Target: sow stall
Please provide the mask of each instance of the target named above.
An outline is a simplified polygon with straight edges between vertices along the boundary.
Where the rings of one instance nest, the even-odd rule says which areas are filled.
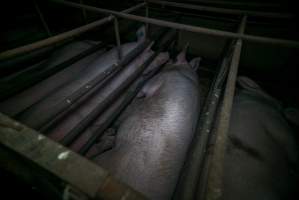
[[[197,197],[204,199],[218,199],[223,188],[222,182],[224,153],[227,146],[228,134],[240,59],[243,45],[249,43],[278,46],[296,51],[299,47],[299,41],[246,34],[246,27],[250,17],[283,20],[288,20],[295,16],[288,13],[283,13],[214,7],[205,5],[178,3],[166,1],[152,0],[141,2],[136,5],[121,12],[68,1],[52,0],[53,4],[80,9],[84,12],[93,12],[108,15],[106,17],[66,32],[53,36],[37,5],[37,10],[45,28],[50,37],[30,44],[5,51],[0,53],[0,61],[9,65],[9,61],[20,57],[32,54],[37,51],[70,41],[74,38],[91,30],[112,22],[113,26],[117,52],[117,62],[112,65],[111,69],[104,71],[81,87],[57,105],[59,111],[46,120],[47,124],[37,125],[37,131],[17,121],[19,113],[9,116],[1,113],[0,119],[1,167],[48,194],[53,198],[74,199],[145,199],[145,197],[134,189],[118,180],[101,167],[84,157],[93,144],[109,127],[122,111],[132,100],[137,94],[139,90],[154,74],[141,81],[127,93],[124,100],[111,117],[97,128],[97,133],[76,153],[67,147],[103,112],[121,91],[125,91],[129,86],[134,84],[141,72],[152,63],[159,53],[167,50],[171,51],[181,36],[182,31],[226,39],[225,46],[222,50],[220,61],[215,69],[208,69],[211,79],[203,105],[197,127],[196,133],[189,148],[176,190],[173,198],[180,199],[193,199]],[[120,86],[110,95],[108,100],[97,106],[90,116],[79,124],[59,143],[48,138],[46,134],[47,130],[63,119],[68,112],[95,91],[101,84],[110,79],[149,46],[151,42],[147,41],[125,56],[121,46],[121,35],[119,31],[119,19],[141,22],[145,24],[146,37],[156,41],[154,46],[155,52],[148,60],[140,66],[138,73],[126,80],[124,85]],[[174,7],[187,12],[191,10],[198,12],[222,14],[235,17],[234,23],[239,28],[234,32],[214,29],[151,18],[151,10],[161,6],[169,13]],[[1,101],[16,94],[59,71],[105,47],[106,43],[102,42],[94,45],[86,50],[56,65],[48,71],[31,78],[21,84],[1,88]],[[144,8],[145,16],[130,14]],[[161,34],[154,34],[152,30],[158,27],[166,27],[167,29],[161,28]],[[198,70],[208,70],[203,68]]]

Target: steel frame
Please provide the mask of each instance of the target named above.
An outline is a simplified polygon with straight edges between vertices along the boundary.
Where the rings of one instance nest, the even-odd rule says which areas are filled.
[[[46,39],[35,42],[34,43],[15,48],[15,49],[8,50],[0,53],[0,61],[3,60],[11,58],[42,48],[49,46],[51,46],[64,41],[72,38],[105,24],[111,22],[114,18],[113,16],[109,16],[104,18],[88,24],[74,29],[54,36]],[[123,11],[121,12],[127,13],[132,12],[146,5],[144,4],[146,3],[141,3],[139,4]]]
[[[149,3],[152,3],[161,5],[174,7],[181,8],[190,9],[199,11],[203,11],[217,13],[233,15],[247,15],[260,17],[275,18],[281,18],[286,19],[291,18],[294,16],[292,15],[287,13],[283,13],[263,12],[246,10],[233,9],[223,8],[219,8],[208,6],[196,5],[181,3],[167,1],[159,0],[148,0]]]
[[[282,46],[289,47],[299,48],[299,41],[295,41],[289,40],[266,37],[237,33],[213,29],[196,26],[188,25],[172,22],[151,18],[144,17],[125,13],[120,12],[86,5],[80,5],[80,4],[67,1],[54,0],[52,1],[60,4],[76,8],[84,8],[87,10],[96,12],[104,14],[113,15],[122,18],[151,24],[181,30],[199,33],[227,38],[238,39],[243,39],[244,41],[248,41],[261,43],[265,43]]]
[[[225,148],[232,104],[234,96],[235,85],[242,46],[243,41],[248,41],[260,43],[265,43],[295,48],[299,48],[299,42],[290,40],[281,39],[257,36],[245,34],[246,20],[247,16],[253,16],[273,18],[288,18],[292,15],[284,14],[246,11],[229,9],[215,8],[204,6],[196,6],[188,4],[176,3],[157,0],[149,0],[121,12],[95,7],[66,1],[54,0],[52,1],[63,5],[78,8],[88,11],[92,11],[109,15],[108,17],[102,19],[86,25],[58,35],[27,45],[0,53],[0,60],[11,58],[28,52],[48,46],[53,45],[76,36],[113,20],[116,40],[119,58],[121,61],[122,56],[120,48],[121,43],[119,34],[117,17],[146,23],[147,31],[150,24],[203,34],[233,39],[232,46],[232,55],[225,58],[225,65],[229,65],[223,98],[221,102],[220,116],[216,131],[216,144],[211,162],[211,168],[208,172],[208,176],[205,199],[218,199],[222,191],[221,177],[223,173],[221,163],[223,159],[223,153]],[[106,171],[82,157],[60,145],[46,138],[35,131],[24,126],[0,113],[0,140],[2,144],[34,162],[59,177],[67,183],[92,198],[115,199],[121,199],[125,198],[134,199],[145,199],[139,193],[120,183],[109,176]],[[242,22],[237,33],[171,22],[150,18],[148,3],[154,3],[168,6],[201,11],[238,15],[242,16]],[[145,17],[129,14],[127,14],[145,6],[146,10]],[[222,89],[217,88],[212,93],[218,101]],[[215,111],[215,101],[212,101],[206,106]],[[39,152],[47,152],[47,157],[42,156]],[[204,130],[211,132],[208,125]],[[201,152],[203,153],[200,159],[203,159],[205,152]],[[54,162],[49,165],[48,159]],[[193,193],[196,185],[192,185]],[[218,75],[216,81],[222,77]],[[60,159],[67,155],[67,159]],[[74,167],[76,164],[81,167],[78,168]],[[205,142],[207,142],[209,137],[207,136]],[[66,165],[68,170],[64,170]],[[200,160],[197,164],[201,164]],[[197,180],[193,180],[195,184]],[[83,176],[77,175],[84,174]]]

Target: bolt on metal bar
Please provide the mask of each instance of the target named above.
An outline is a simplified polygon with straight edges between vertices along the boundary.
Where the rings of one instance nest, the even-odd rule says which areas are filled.
[[[274,18],[290,18],[294,16],[294,15],[287,13],[281,13],[265,12],[255,11],[245,10],[233,9],[223,8],[219,8],[215,7],[198,5],[181,3],[173,2],[158,0],[148,0],[149,3],[159,4],[159,5],[175,7],[180,8],[190,9],[199,11],[203,11],[219,13],[235,15],[244,15],[261,17]]]
[[[120,61],[122,58],[121,41],[120,40],[119,27],[118,20],[117,18],[113,16],[114,18],[114,27],[116,42],[117,46],[118,60]]]
[[[12,57],[27,53],[41,48],[53,45],[66,40],[74,37],[84,33],[95,28],[107,23],[113,20],[113,19],[114,18],[111,16],[104,18],[88,24],[74,29],[54,36],[49,38],[32,43],[24,46],[18,47],[14,49],[8,50],[0,53],[0,61],[6,59],[12,58]],[[132,12],[146,5],[145,4],[144,2],[133,7],[127,9],[123,11],[121,11],[125,13]]]
[[[52,36],[52,34],[46,22],[40,9],[36,1],[37,0],[34,0],[34,5],[37,12],[44,28],[46,31],[48,35],[48,36]]]
[[[223,183],[222,185],[223,177],[223,166],[224,158],[226,150],[227,137],[229,129],[230,119],[233,102],[235,92],[235,88],[240,58],[242,46],[242,39],[238,39],[235,44],[227,80],[226,83],[222,105],[219,116],[219,120],[217,124],[215,133],[216,139],[213,151],[213,155],[209,169],[208,176],[206,199],[215,200],[222,196],[223,188]],[[241,24],[238,33],[244,33],[246,25],[247,16],[243,16]]]
[[[156,19],[139,16],[115,11],[86,5],[82,5],[75,3],[66,1],[56,0],[52,1],[64,5],[77,8],[81,8],[83,7],[91,11],[107,14],[111,14],[122,18],[148,23],[156,25],[161,26],[187,31],[222,37],[236,39],[242,39],[245,41],[249,41],[253,42],[264,43],[283,46],[288,47],[299,48],[299,41],[295,41],[283,39],[279,39],[259,36],[248,35],[241,33],[236,33],[225,31],[207,28],[196,26],[188,25],[172,22]]]

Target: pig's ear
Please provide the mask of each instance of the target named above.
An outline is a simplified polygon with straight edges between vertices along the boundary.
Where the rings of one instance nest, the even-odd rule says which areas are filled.
[[[146,38],[146,33],[145,26],[141,26],[137,31],[136,34],[138,43],[140,40],[140,42],[145,40]]]
[[[188,49],[189,45],[189,43],[187,43],[184,47],[182,51],[177,55],[176,60],[176,64],[183,64],[187,63],[186,57],[186,53]]]
[[[195,71],[197,71],[197,70],[199,67],[201,61],[201,57],[197,57],[193,59],[192,59],[190,63],[191,68]]]

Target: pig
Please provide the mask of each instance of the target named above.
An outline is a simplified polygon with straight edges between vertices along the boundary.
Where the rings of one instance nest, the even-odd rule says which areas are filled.
[[[124,113],[116,130],[116,135],[115,146],[110,150],[93,157],[93,161],[109,171],[114,176],[143,194],[149,199],[162,200],[170,199],[175,188],[185,157],[188,147],[191,141],[196,128],[199,115],[200,96],[198,88],[198,77],[194,70],[199,63],[199,58],[192,61],[192,67],[185,59],[185,50],[178,55],[175,63],[168,63],[161,72],[148,81],[138,94],[137,97]]]
[[[70,95],[74,93],[80,88],[86,85],[90,81],[97,77],[100,74],[109,69],[112,65],[117,63],[118,59],[117,48],[114,48],[109,51],[101,56],[97,58],[87,65],[83,67],[85,68],[80,73],[73,77],[72,81],[59,88],[45,98],[35,104],[28,109],[24,112],[17,116],[17,119],[27,125],[33,128],[39,129],[48,121],[53,118],[56,114],[60,112],[61,110],[56,109],[56,105],[66,100]],[[123,56],[125,56],[135,49],[135,48],[145,41],[145,34],[141,34],[145,31],[145,27],[141,27],[137,32],[137,41],[121,45],[121,49]]]
[[[94,111],[99,104],[105,102],[108,97],[118,88],[123,85],[125,80],[126,80],[134,74],[150,56],[152,56],[154,52],[149,47],[142,53],[137,57],[130,63],[118,74],[94,95],[86,101],[85,101],[83,105],[69,114],[61,123],[48,133],[48,136],[55,140],[59,141],[78,125],[82,121],[91,113]],[[168,58],[168,56],[162,53],[162,54],[158,55],[156,59],[154,60],[153,64],[148,67],[150,68],[155,68],[166,62]],[[108,102],[106,103],[112,103]]]
[[[30,107],[34,104],[41,100],[60,88],[66,83],[82,73],[86,65],[98,57],[103,53],[103,50],[100,50],[86,57],[66,68],[44,80],[27,89],[16,95],[11,97],[4,101],[0,102],[0,111],[4,113],[9,116],[14,116]],[[96,43],[93,41],[77,41],[69,44],[58,50],[51,55],[48,59],[43,61],[39,63],[34,66],[42,69],[50,68],[80,53],[92,47]]]
[[[168,52],[163,52],[156,56],[149,66],[143,71],[142,75],[137,78],[130,86],[130,87],[119,96],[112,105],[111,105],[89,126],[80,136],[70,147],[73,150],[77,152],[82,149],[82,148],[93,135],[97,133],[99,128],[108,121],[111,116],[118,116],[117,113],[122,111],[124,106],[126,106],[126,102],[130,102],[134,97],[140,86],[142,84],[150,77],[152,73],[160,69],[160,67],[168,61],[169,57]],[[96,148],[92,148],[89,153],[87,151],[87,156],[101,153],[103,148],[105,150],[106,143],[110,144],[111,137],[113,138],[115,137],[110,134],[111,131],[108,131],[108,136],[100,139],[104,142],[99,145],[100,149]],[[105,138],[108,138],[108,141],[106,142]],[[111,129],[113,133],[116,132],[112,129]],[[110,148],[109,144],[107,148]]]
[[[290,127],[283,115],[283,109],[279,101],[275,99],[262,90],[260,86],[250,79],[246,77],[239,77],[238,82],[238,86],[234,100],[230,124],[227,149],[225,153],[223,185],[223,199],[236,200],[269,199],[273,200],[280,199],[294,199],[293,196],[298,188],[297,182],[298,174],[297,168],[298,166],[298,149],[293,130]]]

